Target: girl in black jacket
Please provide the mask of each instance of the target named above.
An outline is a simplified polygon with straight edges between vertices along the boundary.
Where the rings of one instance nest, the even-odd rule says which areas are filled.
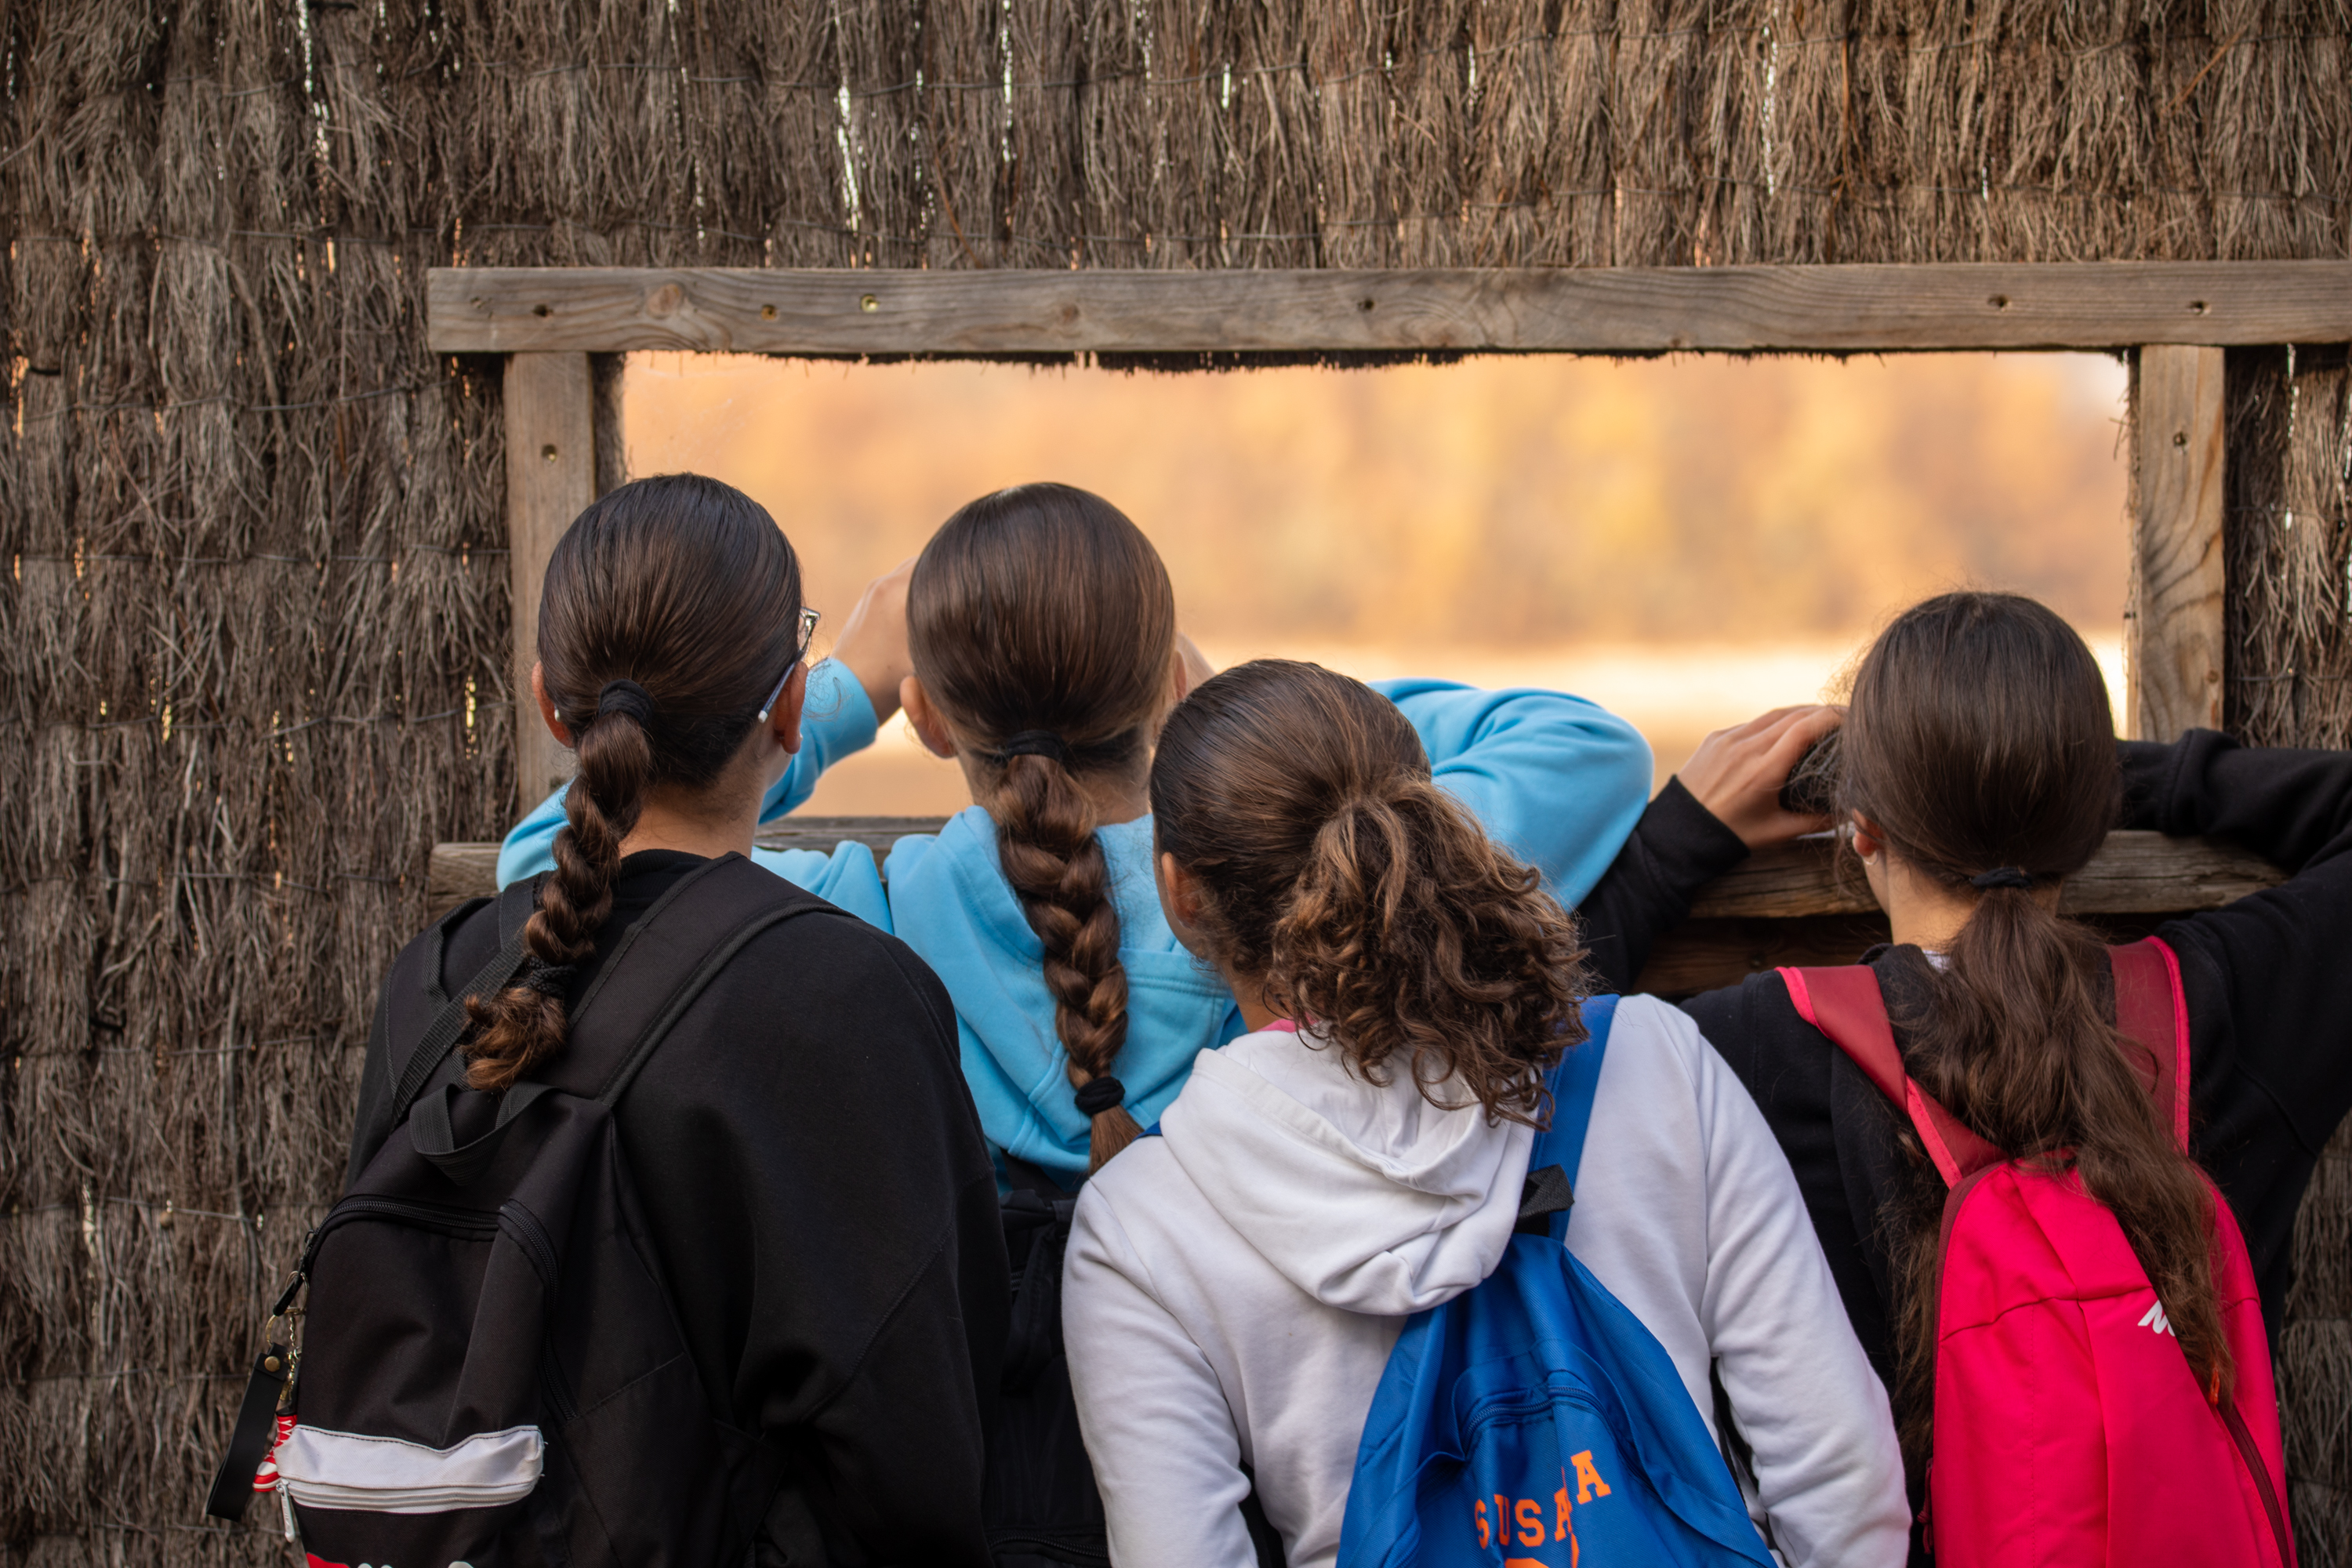
[[[2291,1243],[2294,1216],[2321,1151],[2352,1107],[2352,966],[2343,959],[2352,923],[2352,752],[2245,748],[2202,730],[2173,743],[2119,742],[2111,826],[2228,838],[2269,858],[2291,875],[2283,885],[2160,925],[2155,933],[2179,955],[2190,1032],[2191,1154],[2219,1185],[2244,1235],[2274,1340],[2293,1279]],[[1903,1116],[1829,1039],[1800,1017],[1781,977],[1769,971],[1683,1003],[1763,1110],[1793,1167],[1856,1332],[1891,1391],[1903,1388],[1904,1216],[1918,1207],[1920,1173]],[[1597,952],[1619,984],[1638,973],[1654,937],[1685,918],[1696,889],[1762,844],[1812,826],[1775,805],[1779,786],[1809,741],[1836,721],[1833,710],[1788,710],[1709,740],[1679,781],[1661,791],[1586,910]],[[1846,826],[1856,852],[1879,858],[1874,885],[1889,909],[1895,941],[1868,952],[1912,1074],[1937,1087],[1916,1027],[1945,993],[1944,950],[1986,898],[2056,897],[2050,868],[2029,865],[2035,889],[1981,889],[1941,878],[1932,889],[1940,923],[1914,889],[1887,898],[1889,842],[1882,815],[1850,798]],[[2001,696],[1961,663],[1949,669],[1958,711],[1990,710]],[[1997,616],[2031,604],[2000,595],[1950,595],[1911,614],[1963,600]]]
[[[937,978],[903,942],[797,891],[814,908],[764,930],[727,960],[619,1100],[615,1121],[686,1342],[715,1417],[771,1447],[784,1475],[754,1545],[758,1563],[986,1563],[981,1510],[984,1426],[998,1383],[1009,1291],[993,1172],[958,1063],[955,1015]],[[625,485],[590,507],[560,541],[547,571],[532,689],[550,730],[579,757],[566,825],[527,931],[525,967],[517,983],[473,1009],[473,1028],[428,1092],[461,1070],[467,1087],[491,1091],[560,1067],[570,1019],[631,929],[665,893],[714,858],[749,853],[761,797],[797,751],[809,629],[795,553],[765,510],[741,493],[705,478],[675,475]],[[404,951],[387,981],[457,994],[499,947],[496,910],[484,908]],[[364,1070],[350,1169],[356,1177],[388,1136],[394,1080],[380,1011]]]

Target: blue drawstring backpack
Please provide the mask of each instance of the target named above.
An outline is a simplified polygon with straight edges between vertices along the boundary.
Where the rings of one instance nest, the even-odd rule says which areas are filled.
[[[1387,1363],[1360,1440],[1338,1555],[1339,1568],[1572,1568],[1584,1560],[1602,1568],[1772,1563],[1728,1469],[1663,1346],[1564,1247],[1570,1183],[1578,1169],[1617,996],[1586,1001],[1587,1040],[1566,1056],[1549,1080],[1556,1108],[1550,1128],[1535,1139],[1520,1226],[1494,1273],[1476,1288],[1409,1320]]]

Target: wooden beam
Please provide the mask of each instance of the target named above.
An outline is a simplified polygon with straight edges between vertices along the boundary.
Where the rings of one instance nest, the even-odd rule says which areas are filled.
[[[531,694],[530,673],[536,659],[538,610],[548,562],[557,540],[594,497],[593,396],[589,356],[583,352],[531,352],[509,355],[503,374],[503,403],[510,579],[516,773],[520,810],[527,810],[572,776],[572,755],[549,734]]]
[[[427,277],[428,343],[437,353],[689,351],[784,354],[1509,351],[1643,353],[1681,351],[1866,351],[2124,347],[2144,343],[2242,344],[2352,340],[2352,262],[1976,264],[1417,270],[1015,270],[434,268]]]
[[[2069,915],[2090,916],[2179,912],[2221,906],[2284,879],[2276,868],[2255,855],[2217,840],[2170,837],[2151,831],[2126,830],[2113,832],[2094,859],[2064,885],[2059,908]],[[1690,912],[1694,920],[1787,919],[1877,914],[1877,906],[1855,867],[1838,868],[1836,841],[1823,836],[1762,849],[1699,891]]]
[[[2224,353],[2221,347],[2152,344],[2139,350],[2134,372],[2134,512],[2126,616],[2126,732],[2134,738],[2169,742],[2193,727],[2221,728],[2223,715],[2225,559],[2223,544]]]
[[[1680,945],[1662,944],[1663,960],[1679,975],[1695,964],[1719,971],[1732,954],[1798,953],[1772,963],[1849,962],[1820,955],[1867,933],[1884,921],[1860,878],[1839,873],[1833,841],[1819,837],[1764,850],[1707,886],[1696,898]],[[2170,837],[2147,831],[2114,832],[2090,865],[2068,881],[2060,904],[2064,912],[2087,918],[2141,917],[2215,908],[2284,879],[2276,868],[2251,853],[2214,840]],[[880,857],[903,836],[940,832],[946,819],[924,817],[792,817],[761,828],[756,840],[762,847],[828,850],[845,838],[865,843]],[[467,899],[494,892],[497,844],[445,843],[433,847],[427,879],[428,912],[433,919]]]
[[[844,817],[793,817],[760,827],[754,837],[759,847],[771,849],[806,848],[827,853],[845,839],[864,843],[881,859],[899,838],[911,835],[938,833],[944,827],[947,818],[875,816]],[[434,846],[429,857],[426,892],[427,920],[435,920],[468,899],[491,896],[496,890],[496,867],[500,845],[494,843],[444,843]]]

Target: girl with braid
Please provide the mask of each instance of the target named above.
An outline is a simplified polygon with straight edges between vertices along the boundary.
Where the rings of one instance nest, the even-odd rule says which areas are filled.
[[[988,1140],[1005,1173],[1073,1190],[1173,1100],[1196,1057],[1243,1032],[1232,992],[1176,941],[1153,894],[1147,777],[1160,721],[1209,668],[1179,631],[1171,579],[1149,539],[1109,501],[1073,487],[1039,482],[982,496],[950,517],[914,563],[877,581],[810,683],[809,739],[798,765],[769,793],[762,820],[775,820],[806,797],[824,764],[871,742],[877,722],[903,708],[924,745],[959,762],[975,804],[934,835],[900,839],[887,859],[887,889],[862,846],[772,861],[782,873],[894,931],[940,974],[955,1004],[963,1065]],[[1649,749],[1631,725],[1580,698],[1532,689],[1486,691],[1434,679],[1377,682],[1428,752],[1437,782],[1571,905],[1597,882],[1643,810],[1652,777]],[[501,879],[536,868],[563,806],[560,794],[509,836]]]
[[[614,1104],[614,1120],[654,1251],[711,1416],[743,1441],[732,1498],[747,1515],[724,1562],[988,1563],[982,1514],[984,1432],[996,1400],[1009,1292],[994,1173],[957,1065],[952,1007],[937,979],[903,942],[800,889],[743,867],[762,801],[802,749],[810,614],[794,551],[763,508],[716,480],[675,475],[624,485],[587,509],[556,544],[545,578],[531,689],[549,729],[579,760],[512,983],[467,1002],[472,1022],[425,1093],[542,1084],[593,1096],[597,1020],[630,1005],[629,987],[691,996]],[[385,1011],[406,994],[459,997],[501,947],[501,909],[477,901],[447,917],[395,959],[364,1067],[350,1167],[355,1178],[400,1127]],[[704,962],[688,939],[709,930],[709,889],[724,885],[782,914]]]

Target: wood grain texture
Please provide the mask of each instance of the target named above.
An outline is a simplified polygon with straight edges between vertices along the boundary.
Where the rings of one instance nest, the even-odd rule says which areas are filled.
[[[595,497],[594,394],[588,353],[570,352],[535,352],[513,354],[506,361],[503,385],[516,733],[515,751],[519,810],[528,810],[572,775],[572,754],[548,733],[532,695],[530,674],[536,659],[538,610],[548,562],[557,539]]]
[[[793,817],[759,828],[754,840],[761,848],[806,848],[826,853],[844,839],[864,843],[881,859],[899,838],[917,834],[937,834],[945,825],[945,817],[860,816],[856,817]],[[428,921],[436,920],[466,900],[495,894],[499,843],[448,843],[436,844],[429,856],[426,894]]]
[[[2169,742],[2191,728],[2221,728],[2223,721],[2225,653],[2224,449],[2224,351],[2220,347],[2149,344],[2137,355],[2134,389],[2134,510],[2126,619],[2126,728],[2134,738]]]
[[[436,353],[688,351],[791,354],[1076,353],[1535,351],[1643,353],[1680,351],[2005,349],[2336,341],[2352,338],[2352,262],[2254,262],[1771,266],[1708,268],[1372,270],[932,270],[688,268],[433,268],[428,277],[428,341]]]
[[[2284,879],[2276,867],[2249,852],[2213,840],[2172,837],[2151,832],[2115,831],[2088,866],[2067,881],[2060,900],[2063,912],[2084,917],[2215,908]],[[1857,868],[1838,872],[1834,840],[1818,837],[1765,849],[1703,889],[1693,902],[1693,920],[1788,919],[1878,913]]]
[[[1722,966],[1730,952],[1798,952],[1809,956],[1772,959],[1772,963],[1846,962],[1820,956],[1822,941],[1843,942],[1855,931],[1874,928],[1884,941],[1884,921],[1858,876],[1848,884],[1835,873],[1831,839],[1808,839],[1763,851],[1700,891],[1683,933],[1699,944],[1691,962]],[[2099,855],[2066,886],[2061,909],[2084,918],[2136,917],[2214,908],[2282,880],[2282,872],[2255,856],[2215,841],[2126,830],[2112,834]],[[903,836],[939,832],[945,819],[923,817],[788,817],[759,830],[761,847],[829,850],[844,838],[865,843],[880,857]],[[428,902],[434,919],[462,900],[493,892],[498,845],[446,843],[434,847],[428,872]],[[1682,950],[1662,942],[1660,954]]]

